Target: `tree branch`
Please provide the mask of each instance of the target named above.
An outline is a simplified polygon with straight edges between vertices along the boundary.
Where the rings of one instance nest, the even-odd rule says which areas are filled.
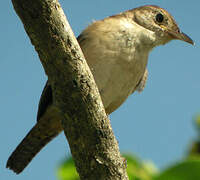
[[[111,128],[109,120],[107,117],[92,75],[89,69],[78,44],[68,23],[61,7],[57,0],[12,0],[15,9],[23,23],[26,31],[39,56],[53,89],[54,102],[59,108],[63,116],[62,125],[69,143],[76,167],[81,179],[89,179],[87,180],[101,179],[105,180],[110,179],[128,179],[126,172],[126,166],[123,159],[120,155],[118,145]]]

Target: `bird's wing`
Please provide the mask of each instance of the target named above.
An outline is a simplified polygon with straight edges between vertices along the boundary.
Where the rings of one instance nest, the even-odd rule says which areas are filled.
[[[52,90],[51,86],[48,81],[47,81],[42,93],[39,103],[37,117],[37,121],[39,121],[39,120],[46,111],[48,106],[52,104],[53,100],[52,94]]]
[[[148,75],[148,71],[146,68],[144,74],[142,77],[137,86],[135,90],[139,91],[137,92],[142,92],[144,90],[147,80]]]

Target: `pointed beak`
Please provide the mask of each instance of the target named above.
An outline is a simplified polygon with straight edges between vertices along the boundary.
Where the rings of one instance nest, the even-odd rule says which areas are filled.
[[[168,31],[169,35],[172,36],[173,39],[176,39],[184,41],[193,45],[196,44],[194,42],[189,36],[182,32],[178,31],[176,32],[172,31]]]

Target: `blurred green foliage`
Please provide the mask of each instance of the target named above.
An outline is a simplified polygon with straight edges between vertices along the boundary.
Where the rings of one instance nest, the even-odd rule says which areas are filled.
[[[176,163],[172,165],[168,168],[162,171],[158,170],[152,162],[144,162],[134,155],[130,154],[123,154],[123,156],[127,161],[127,172],[130,180],[200,180],[200,116],[198,116],[195,120],[195,125],[197,132],[198,135],[196,139],[192,142],[190,147],[189,147],[187,156],[181,161]],[[62,163],[58,169],[57,174],[59,180],[79,180],[79,177],[74,165],[74,163],[71,157],[70,157]]]
[[[196,157],[196,159],[192,158],[189,158],[170,167],[163,171],[159,172],[155,166],[152,162],[142,162],[141,160],[134,156],[129,154],[124,155],[127,161],[127,172],[130,180],[200,180],[200,158]],[[71,157],[65,161],[60,167],[58,170],[58,179],[61,180],[79,180],[79,177],[76,171],[72,158]]]
[[[61,165],[58,169],[57,174],[59,180],[79,180],[79,176],[76,170],[74,162],[71,156],[70,158],[66,159]]]
[[[168,169],[162,172],[156,177],[155,176],[154,180],[200,180],[200,159],[192,160],[189,159],[174,165]]]

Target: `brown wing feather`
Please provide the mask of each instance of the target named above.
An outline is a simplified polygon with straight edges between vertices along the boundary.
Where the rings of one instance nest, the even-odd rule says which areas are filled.
[[[47,81],[42,93],[39,103],[37,117],[37,121],[39,121],[39,120],[46,111],[48,106],[52,104],[53,102],[52,90],[51,85],[47,82],[49,81]]]

